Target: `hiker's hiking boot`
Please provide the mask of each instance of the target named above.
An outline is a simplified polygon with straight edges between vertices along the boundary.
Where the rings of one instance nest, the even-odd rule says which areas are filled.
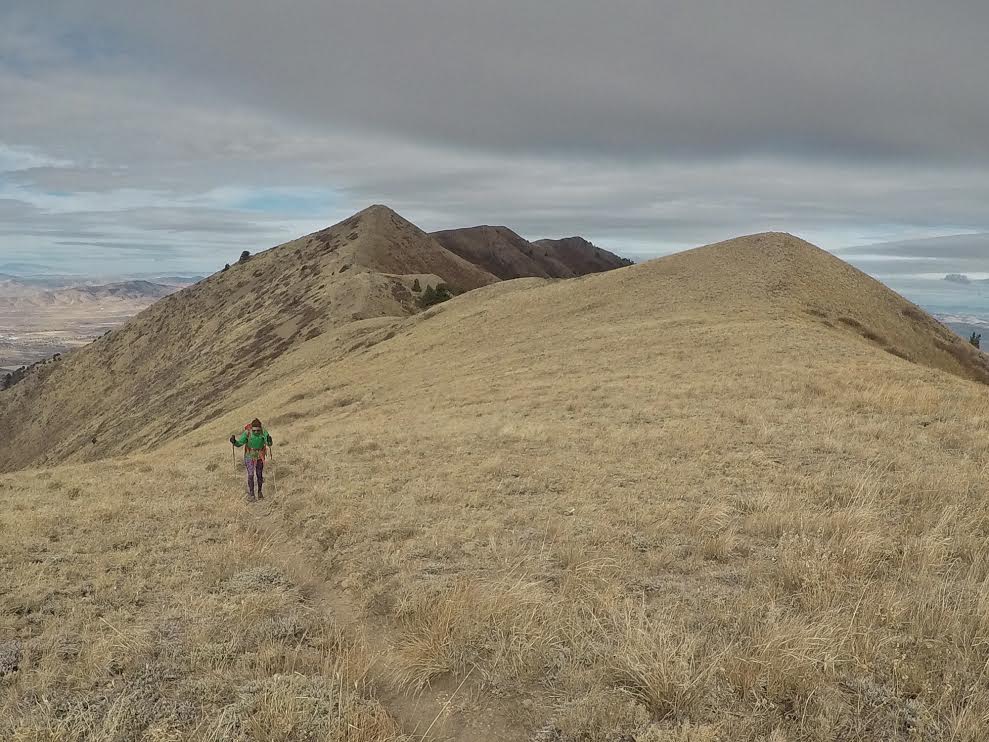
[[[257,496],[257,500],[259,501],[264,499],[264,497],[262,493],[260,492],[258,492]]]

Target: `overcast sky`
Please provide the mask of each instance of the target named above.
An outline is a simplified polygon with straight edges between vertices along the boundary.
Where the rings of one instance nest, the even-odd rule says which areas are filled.
[[[154,4],[120,0],[0,0],[0,265],[26,262],[77,273],[213,271],[245,249],[256,251],[328,225],[372,203],[386,203],[427,230],[486,223],[507,225],[529,238],[581,234],[612,250],[638,259],[754,231],[788,230],[829,249],[949,235],[982,236],[894,245],[845,254],[878,274],[989,273],[989,4],[982,0],[774,0],[663,2],[655,0],[418,0],[411,2],[360,0],[173,0]]]

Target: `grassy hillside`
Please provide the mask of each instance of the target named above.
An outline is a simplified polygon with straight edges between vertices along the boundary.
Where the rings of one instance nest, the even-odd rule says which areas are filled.
[[[751,236],[572,282],[525,279],[488,285],[414,316],[378,319],[297,346],[272,360],[241,406],[161,440],[155,454],[13,473],[0,477],[0,582],[11,586],[0,610],[1,737],[79,739],[265,738],[521,740],[980,740],[989,723],[986,498],[989,415],[982,356],[951,344],[938,323],[856,270],[788,234]],[[261,507],[246,507],[225,436],[258,414],[276,437],[274,485]]]
[[[427,235],[386,207],[374,206],[333,227],[254,256],[158,302],[113,333],[32,374],[0,398],[0,425],[11,434],[0,456],[0,471],[40,462],[95,458],[115,453],[156,447],[171,429],[189,430],[231,408],[231,400],[248,401],[257,387],[272,380],[261,373],[272,360],[301,345],[363,319],[408,315],[416,310],[415,280],[423,287],[443,281],[459,289],[475,288],[498,279],[445,250]]]

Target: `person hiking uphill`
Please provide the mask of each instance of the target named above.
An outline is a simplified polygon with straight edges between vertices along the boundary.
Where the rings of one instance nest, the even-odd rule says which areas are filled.
[[[239,436],[231,434],[230,443],[237,447],[245,446],[244,460],[247,473],[247,489],[249,502],[254,502],[255,476],[257,480],[257,500],[263,499],[263,488],[264,478],[263,474],[265,458],[273,442],[269,433],[264,429],[260,420],[255,418],[251,423]]]

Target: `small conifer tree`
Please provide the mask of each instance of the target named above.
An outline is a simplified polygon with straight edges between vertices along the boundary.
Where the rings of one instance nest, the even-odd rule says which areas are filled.
[[[431,306],[437,302],[436,297],[436,291],[432,285],[427,285],[426,288],[419,299],[420,306],[424,308]]]

